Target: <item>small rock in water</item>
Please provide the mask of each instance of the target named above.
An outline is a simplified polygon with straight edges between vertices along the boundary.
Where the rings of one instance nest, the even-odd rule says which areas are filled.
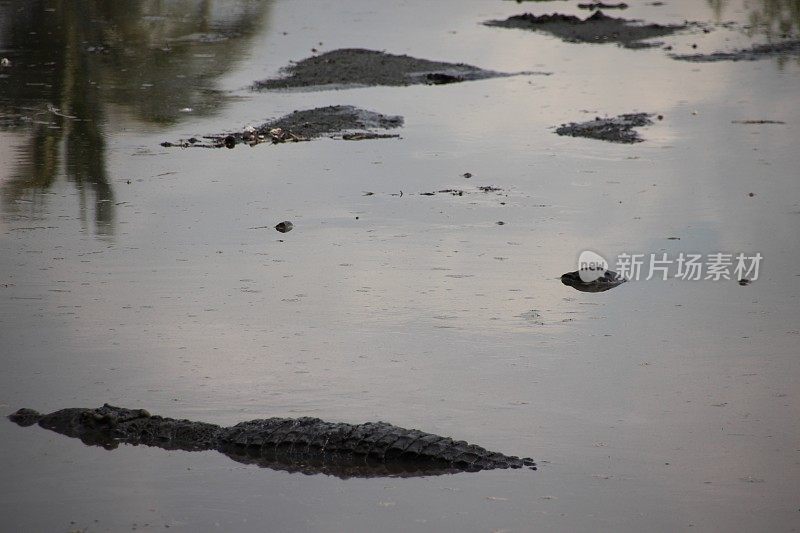
[[[285,233],[290,232],[293,228],[293,223],[289,221],[283,221],[276,225],[275,228],[278,232]]]

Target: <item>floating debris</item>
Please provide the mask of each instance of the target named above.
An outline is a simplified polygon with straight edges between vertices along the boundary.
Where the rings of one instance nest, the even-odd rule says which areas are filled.
[[[469,192],[462,189],[444,189],[436,191],[418,193],[419,195],[426,196],[433,196],[437,194],[449,194],[455,196],[464,196],[465,194],[469,194]],[[477,188],[477,190],[483,192],[493,192],[500,191],[503,190],[497,187],[489,186],[482,186]]]

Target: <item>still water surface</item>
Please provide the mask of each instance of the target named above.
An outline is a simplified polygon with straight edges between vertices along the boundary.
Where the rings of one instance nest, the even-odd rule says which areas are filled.
[[[386,420],[540,460],[540,471],[497,471],[411,479],[341,479],[284,473],[238,464],[214,452],[191,453],[124,446],[110,452],[55,434],[0,421],[0,530],[11,531],[124,530],[267,531],[791,531],[800,526],[800,311],[800,155],[800,63],[795,59],[695,64],[671,60],[663,50],[564,43],[547,35],[480,25],[524,11],[588,14],[563,1],[546,5],[496,1],[404,2],[391,8],[356,0],[345,2],[174,2],[98,3],[0,2],[0,54],[13,64],[0,72],[0,406],[3,415],[25,406],[44,411],[109,403],[226,425],[267,416],[315,416],[334,421]],[[553,76],[520,76],[449,85],[254,94],[248,85],[313,52],[360,47],[505,71],[549,71]],[[406,117],[401,139],[348,142],[334,140],[223,150],[161,148],[162,141],[238,129],[300,109],[339,103]],[[762,253],[760,277],[748,287],[729,281],[636,280],[606,293],[578,293],[558,280],[587,248],[612,258],[621,253]],[[663,23],[768,21],[752,30],[722,27],[664,38],[678,53],[707,52],[768,40],[778,31],[798,31],[790,2],[685,1],[633,6],[622,16]],[[641,130],[645,143],[622,145],[553,135],[556,124],[635,111],[663,114],[664,120]],[[418,194],[448,188],[466,189],[463,197]],[[267,228],[284,219],[296,225],[287,235]],[[780,120],[782,125],[733,124],[754,119]],[[484,184],[502,188],[498,194],[476,191]]]

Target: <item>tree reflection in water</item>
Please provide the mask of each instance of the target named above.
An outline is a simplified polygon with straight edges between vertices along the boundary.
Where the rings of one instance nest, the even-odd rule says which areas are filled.
[[[0,55],[9,58],[12,66],[0,69],[0,131],[10,132],[19,151],[14,168],[5,170],[2,185],[3,215],[28,219],[41,218],[46,211],[46,193],[61,175],[77,187],[81,220],[86,222],[93,209],[94,231],[101,236],[114,235],[114,195],[106,165],[105,131],[145,125],[173,125],[186,115],[181,110],[191,107],[193,116],[215,114],[225,96],[215,89],[215,81],[239,61],[255,33],[265,25],[270,3],[257,0],[246,1],[180,0],[169,2],[150,0],[131,2],[14,0],[0,4]],[[126,112],[113,114],[113,121],[106,118],[112,105]]]
[[[747,32],[748,36],[764,35],[770,40],[790,37],[795,39],[800,31],[800,0],[746,0],[744,6],[748,13],[748,27]],[[722,22],[725,11],[731,4],[730,0],[706,0],[712,10],[717,22]]]

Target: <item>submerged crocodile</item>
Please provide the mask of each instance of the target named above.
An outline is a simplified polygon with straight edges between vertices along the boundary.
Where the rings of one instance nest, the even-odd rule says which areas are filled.
[[[612,271],[607,270],[602,275],[591,281],[585,281],[581,276],[581,271],[568,272],[562,275],[560,279],[564,285],[570,286],[581,292],[603,292],[616,287],[627,281],[627,279]]]
[[[342,478],[391,476],[396,477],[427,476],[469,471],[530,467],[533,471],[537,467],[532,459],[505,455],[487,450],[479,446],[413,429],[406,429],[383,422],[357,424],[333,423],[310,417],[257,419],[226,427],[208,423],[150,415],[146,410],[121,408],[106,404],[99,408],[68,408],[44,415],[32,409],[21,409],[9,416],[10,420],[22,426],[37,424],[44,428],[79,439],[86,444],[113,449],[121,443],[159,447],[164,449],[193,451],[216,450],[239,462],[254,464],[271,469],[310,474],[322,473]]]

